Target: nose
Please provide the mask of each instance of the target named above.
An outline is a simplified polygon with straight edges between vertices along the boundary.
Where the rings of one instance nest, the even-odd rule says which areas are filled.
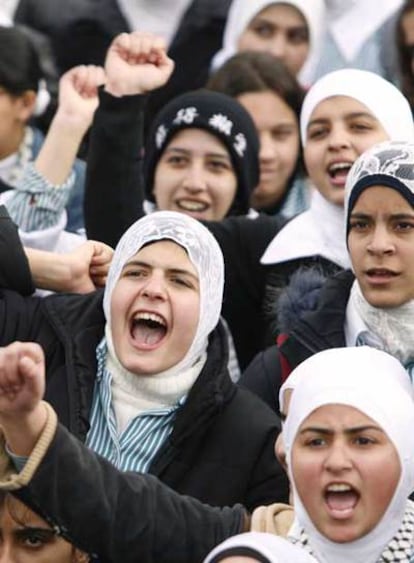
[[[329,471],[335,473],[339,473],[347,470],[352,467],[352,462],[349,455],[348,449],[345,443],[341,441],[341,442],[332,443],[327,451],[327,453],[324,464],[325,468]]]
[[[369,253],[376,255],[390,254],[394,252],[395,249],[392,238],[389,233],[386,227],[387,226],[377,225],[373,230],[372,234],[368,242],[367,249]]]
[[[276,154],[275,147],[271,137],[271,133],[268,131],[263,131],[260,135],[260,148],[259,157],[261,162],[268,162],[276,158]]]
[[[165,282],[163,276],[160,274],[153,272],[151,276],[147,279],[141,291],[142,296],[143,296],[150,300],[164,300],[166,297],[166,291]]]
[[[348,133],[344,127],[342,127],[338,124],[333,124],[329,136],[329,147],[333,150],[339,150],[344,148],[348,148],[351,144]]]
[[[13,553],[14,550],[7,540],[6,542],[2,542],[2,545],[0,549],[0,563],[17,563],[16,554]]]
[[[198,193],[207,190],[207,181],[206,172],[202,163],[196,162],[192,162],[187,170],[184,178],[182,184],[186,191],[192,194]]]
[[[279,32],[280,33],[276,33],[272,39],[271,45],[269,50],[271,54],[283,61],[286,57],[287,43],[287,39],[283,33]]]

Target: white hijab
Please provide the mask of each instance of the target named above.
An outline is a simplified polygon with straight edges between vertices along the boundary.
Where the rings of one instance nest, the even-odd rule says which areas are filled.
[[[302,145],[306,146],[308,124],[315,109],[325,99],[335,96],[348,96],[362,103],[376,117],[392,140],[414,142],[414,126],[411,110],[407,100],[397,88],[386,80],[372,72],[353,69],[342,69],[328,74],[316,82],[307,93],[301,110],[300,125]],[[351,267],[345,242],[344,219],[343,209],[329,202],[316,191],[312,196],[310,209],[301,214],[287,224],[270,243],[261,260],[262,264],[274,264],[296,259],[319,255],[345,268]]]
[[[394,14],[399,10],[403,0],[375,0],[374,4],[372,0],[325,0],[327,11],[328,28],[339,50],[346,61],[351,62],[356,56],[366,41]]]
[[[227,60],[238,52],[238,42],[241,35],[255,16],[268,6],[281,3],[290,5],[296,8],[301,12],[307,23],[309,29],[310,45],[310,53],[313,49],[318,50],[321,39],[324,17],[324,7],[323,0],[233,0],[228,15],[226,25],[224,32],[223,45],[222,49],[213,57],[212,68],[215,70],[224,64]],[[303,68],[305,70],[306,61]]]
[[[194,339],[189,349],[180,362],[168,370],[177,374],[190,368],[207,349],[208,336],[218,323],[221,309],[224,284],[224,264],[222,252],[217,242],[211,233],[198,221],[184,214],[171,211],[158,211],[144,217],[133,224],[124,234],[117,245],[108,275],[104,296],[103,306],[108,328],[111,322],[110,302],[113,290],[127,261],[139,251],[144,245],[167,239],[175,242],[185,249],[199,276],[200,298],[200,308],[199,321]]]
[[[210,563],[215,560],[219,556],[229,556],[239,554],[238,549],[248,548],[249,552],[249,556],[253,557],[256,554],[270,563],[317,563],[315,559],[311,556],[303,549],[290,543],[285,539],[275,535],[267,533],[255,532],[248,532],[231,537],[227,539],[212,550],[202,563]],[[221,558],[217,560],[221,561]]]
[[[405,512],[408,495],[414,490],[414,406],[412,390],[407,373],[396,359],[384,352],[368,347],[328,349],[314,355],[299,365],[292,373],[298,377],[290,403],[289,413],[282,429],[293,493],[296,519],[291,531],[293,538],[300,529],[305,529],[313,552],[320,563],[375,563],[400,527]],[[373,530],[360,539],[346,543],[335,543],[320,534],[310,519],[297,492],[292,475],[292,446],[301,424],[315,409],[328,404],[350,405],[370,417],[380,425],[396,448],[401,464],[401,476],[395,492],[385,513]]]

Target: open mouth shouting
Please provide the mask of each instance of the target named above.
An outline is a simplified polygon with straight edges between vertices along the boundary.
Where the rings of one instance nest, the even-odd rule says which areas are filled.
[[[130,333],[134,344],[138,349],[145,350],[153,350],[159,347],[163,341],[168,331],[168,324],[165,318],[158,313],[142,311],[136,314],[131,320],[130,325]]]
[[[329,176],[332,185],[336,187],[344,187],[346,182],[349,171],[352,166],[353,162],[347,161],[338,161],[330,164],[327,168],[327,172]]]
[[[347,519],[351,517],[360,498],[360,493],[352,486],[346,483],[332,483],[326,487],[323,493],[325,504],[331,517],[335,519]]]

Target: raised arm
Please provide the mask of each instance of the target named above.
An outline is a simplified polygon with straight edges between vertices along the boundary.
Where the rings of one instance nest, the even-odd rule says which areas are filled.
[[[85,223],[88,237],[105,242],[114,247],[123,233],[136,219],[143,215],[143,204],[145,193],[141,172],[143,153],[143,136],[145,101],[145,94],[163,85],[168,81],[174,66],[172,60],[167,57],[164,40],[149,34],[135,32],[130,34],[121,34],[113,42],[108,51],[105,66],[107,81],[105,88],[101,90],[99,107],[95,115],[90,137],[85,190]]]
[[[101,560],[116,563],[181,563],[185,561],[201,561],[212,547],[224,539],[248,528],[249,519],[242,506],[221,509],[207,506],[192,498],[180,495],[164,485],[153,476],[120,472],[109,463],[92,452],[61,427],[56,427],[56,416],[50,406],[41,401],[44,388],[44,359],[42,350],[37,344],[18,342],[0,350],[0,421],[8,448],[15,456],[29,457],[14,463],[25,463],[19,474],[8,465],[5,451],[0,449],[0,488],[17,491],[24,502],[47,517],[67,539],[89,553],[94,552]]]
[[[59,86],[59,106],[36,160],[27,167],[22,179],[16,189],[8,193],[5,200],[11,216],[22,232],[38,231],[51,228],[61,223],[60,219],[74,183],[74,172],[73,167],[80,144],[91,123],[98,101],[97,88],[104,83],[104,72],[101,67],[89,66],[79,66],[69,71],[61,78]]]

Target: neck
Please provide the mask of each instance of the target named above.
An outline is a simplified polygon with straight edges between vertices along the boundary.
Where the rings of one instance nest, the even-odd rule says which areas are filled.
[[[0,145],[0,160],[5,159],[18,151],[21,144],[24,138],[25,132],[25,126],[23,125],[17,129],[2,143]]]

